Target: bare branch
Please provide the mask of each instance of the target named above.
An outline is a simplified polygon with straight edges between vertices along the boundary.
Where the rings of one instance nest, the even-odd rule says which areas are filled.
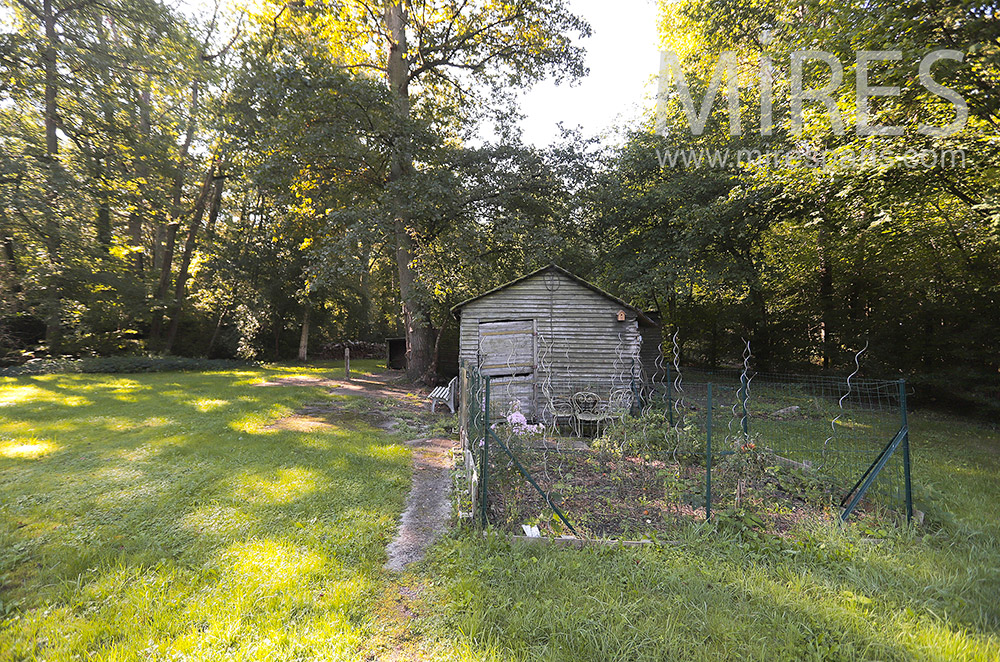
[[[96,0],[85,0],[66,7],[55,13],[55,18],[58,19],[64,15],[92,5],[97,4]]]

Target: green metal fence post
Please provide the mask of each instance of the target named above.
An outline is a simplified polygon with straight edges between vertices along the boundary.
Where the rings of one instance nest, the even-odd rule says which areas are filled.
[[[905,379],[899,379],[899,385],[901,426],[905,431],[902,443],[903,447],[904,476],[905,492],[905,501],[907,522],[912,521],[913,510],[911,484],[911,466],[908,433],[907,403],[906,396],[906,384]]]
[[[668,421],[672,427],[674,425],[672,403],[672,383],[671,368],[670,364],[667,364],[666,369],[666,390]]]
[[[485,376],[485,385],[484,408],[485,406],[483,437],[482,442],[481,477],[480,475],[481,488],[480,505],[482,526],[486,527],[488,523],[487,518],[487,510],[488,488],[487,484],[488,468],[489,437],[490,423],[490,376]]]
[[[707,427],[706,458],[706,495],[705,508],[706,522],[710,520],[711,514],[711,453],[712,431],[712,383],[707,383]]]

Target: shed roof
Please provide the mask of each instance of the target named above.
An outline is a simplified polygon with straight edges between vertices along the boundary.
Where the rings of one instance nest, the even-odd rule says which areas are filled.
[[[568,278],[586,288],[591,290],[624,308],[636,314],[638,321],[644,326],[658,326],[653,320],[640,310],[591,283],[561,267],[553,263],[543,267],[453,306],[450,310],[455,317],[460,317],[461,308],[471,303],[479,300],[531,278],[547,272],[555,272]]]

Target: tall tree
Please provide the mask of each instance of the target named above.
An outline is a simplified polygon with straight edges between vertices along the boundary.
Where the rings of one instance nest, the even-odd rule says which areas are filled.
[[[16,149],[23,169],[22,185],[6,188],[19,221],[13,228],[17,241],[30,247],[31,288],[25,291],[34,311],[46,317],[50,351],[58,351],[65,326],[78,334],[128,331],[141,321],[144,305],[141,288],[121,270],[123,238],[117,220],[128,215],[134,266],[141,266],[143,226],[154,221],[142,213],[143,200],[166,208],[160,185],[171,165],[170,152],[179,149],[171,137],[177,122],[174,92],[190,78],[194,42],[189,25],[156,0],[92,2],[15,0],[10,4],[16,37],[14,57],[0,62],[5,80],[14,80],[7,110],[28,130],[20,135],[4,135],[5,147]]]
[[[582,50],[572,42],[571,35],[588,36],[590,26],[567,10],[564,0],[504,0],[493,2],[383,0],[354,0],[330,9],[306,8],[285,13],[285,8],[274,10],[274,25],[302,20],[319,21],[341,40],[335,64],[354,71],[377,71],[383,75],[397,116],[396,128],[390,144],[389,163],[385,186],[390,208],[395,257],[408,349],[408,372],[412,378],[429,378],[433,359],[433,331],[426,291],[421,285],[417,256],[425,229],[412,212],[412,180],[416,173],[412,132],[416,126],[427,121],[438,130],[456,134],[469,133],[485,107],[497,116],[510,117],[518,91],[549,74],[568,79],[583,74]]]

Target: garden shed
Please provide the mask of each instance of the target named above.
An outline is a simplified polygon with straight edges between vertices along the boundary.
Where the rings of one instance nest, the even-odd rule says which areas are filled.
[[[613,391],[628,390],[638,396],[654,366],[642,364],[644,356],[649,364],[659,352],[641,352],[644,334],[658,348],[660,331],[654,320],[639,310],[557,265],[552,264],[456,305],[451,311],[460,321],[459,356],[462,361],[478,367],[483,375],[491,377],[491,397],[495,404],[518,402],[523,413],[530,418],[546,420],[552,414],[554,402],[585,390],[606,399]]]

